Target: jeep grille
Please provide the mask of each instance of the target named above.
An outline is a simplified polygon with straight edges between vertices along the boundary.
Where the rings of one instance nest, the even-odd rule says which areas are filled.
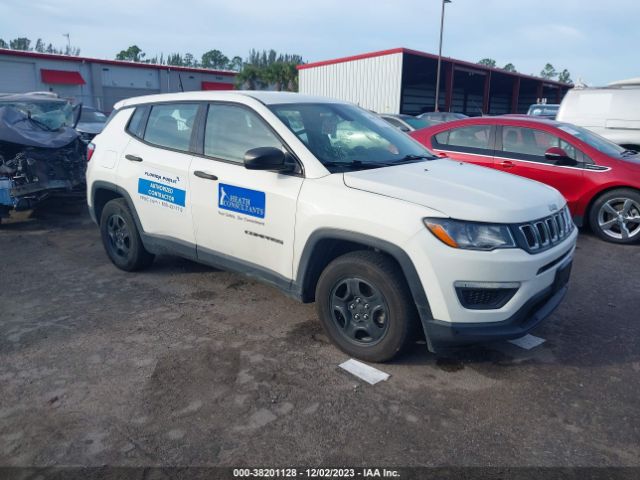
[[[526,250],[533,254],[551,248],[560,243],[569,236],[575,227],[568,208],[564,207],[561,211],[544,218],[531,222],[519,225],[518,228],[523,238]]]

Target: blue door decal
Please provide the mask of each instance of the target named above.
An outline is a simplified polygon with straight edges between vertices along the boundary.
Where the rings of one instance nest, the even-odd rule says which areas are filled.
[[[265,218],[266,209],[265,200],[265,193],[263,192],[220,183],[218,190],[218,206],[222,209],[262,219]]]
[[[138,193],[173,204],[184,207],[186,198],[186,191],[181,189],[150,180],[139,178],[138,187]]]

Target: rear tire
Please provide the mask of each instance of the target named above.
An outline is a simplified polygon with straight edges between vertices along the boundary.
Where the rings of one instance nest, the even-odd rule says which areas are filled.
[[[594,233],[604,240],[614,243],[625,244],[631,244],[640,241],[640,192],[635,190],[622,188],[609,191],[598,197],[592,206],[589,215],[589,223]]]
[[[349,355],[366,361],[383,362],[390,360],[405,348],[414,339],[418,323],[417,312],[404,277],[398,265],[386,255],[371,251],[356,251],[341,256],[332,261],[321,274],[316,287],[316,295],[317,311],[326,333],[335,345]]]
[[[126,271],[136,271],[147,267],[154,261],[154,255],[148,252],[142,242],[134,219],[124,199],[119,198],[109,201],[103,208],[100,221],[100,226],[102,241],[106,252],[112,263],[120,269]]]

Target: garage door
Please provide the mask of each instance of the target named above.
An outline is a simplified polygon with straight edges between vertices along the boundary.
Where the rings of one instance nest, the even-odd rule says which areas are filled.
[[[109,112],[113,109],[114,104],[121,100],[137,96],[148,95],[159,93],[159,90],[155,89],[132,88],[122,87],[105,87],[103,88],[104,100],[103,98],[104,103],[99,107],[102,111]]]
[[[22,93],[36,90],[36,85],[35,64],[31,63],[8,61],[0,61],[0,93]]]

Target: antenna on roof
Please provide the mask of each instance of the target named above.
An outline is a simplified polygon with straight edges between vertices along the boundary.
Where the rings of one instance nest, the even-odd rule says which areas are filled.
[[[179,84],[181,92],[184,92],[184,89],[181,77],[181,75],[178,71],[179,83]]]
[[[587,88],[589,86],[584,82],[582,77],[578,77],[578,79],[576,83],[574,84],[574,88],[579,89]]]
[[[67,54],[70,54],[71,52],[71,46],[70,37],[70,33],[65,33],[61,35],[67,38]]]

